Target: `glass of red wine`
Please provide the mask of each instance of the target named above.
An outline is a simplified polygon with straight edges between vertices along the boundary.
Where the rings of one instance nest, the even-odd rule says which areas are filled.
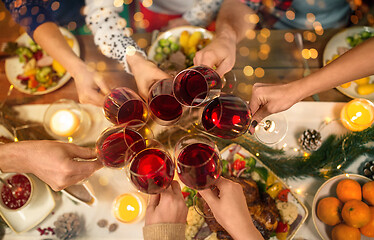
[[[124,87],[119,87],[121,88],[116,88],[111,91],[105,98],[104,105],[104,112],[107,119],[113,123],[116,124],[128,123],[132,120],[140,120],[144,122],[147,122],[149,116],[148,113],[148,109],[147,104],[143,101],[141,97],[132,90],[128,88]]]
[[[98,158],[102,163],[105,166],[113,168],[123,168],[128,161],[126,154],[127,150],[131,147],[135,151],[139,151],[145,148],[146,144],[145,143],[146,139],[153,138],[153,133],[145,123],[135,120],[122,124],[110,127],[103,131],[99,137],[96,143],[96,150]]]
[[[211,99],[219,95],[221,91],[223,85],[222,80],[216,71],[206,66],[194,66],[180,72],[175,76],[173,84],[173,92],[175,97],[182,105],[190,107],[197,107],[205,103]]]
[[[149,194],[157,194],[169,187],[174,177],[175,169],[174,163],[169,153],[163,145],[154,139],[147,139],[145,142],[146,146],[142,149],[134,148],[131,145],[127,151],[129,163],[126,168],[128,176],[135,188],[142,192]],[[136,141],[133,145],[138,145]]]
[[[148,99],[148,104],[150,111],[152,119],[156,122],[161,125],[170,125],[175,123],[181,118],[183,111],[182,105],[176,100],[173,94],[173,79],[164,79],[159,81],[152,85],[149,92]]]
[[[209,134],[226,139],[233,139],[239,137],[247,132],[251,122],[251,113],[248,104],[240,98],[231,94],[220,94],[222,95],[214,99],[205,106],[206,107],[197,114],[201,114],[200,121],[197,126]],[[288,128],[287,120],[281,112],[277,114],[274,114],[267,117],[260,122],[255,129],[255,135],[257,139],[265,144],[275,144],[281,141],[286,135]]]

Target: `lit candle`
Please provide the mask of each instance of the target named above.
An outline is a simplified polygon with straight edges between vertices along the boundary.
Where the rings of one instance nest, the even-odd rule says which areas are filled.
[[[133,193],[128,193],[120,195],[116,198],[113,204],[113,213],[117,220],[118,220],[125,223],[130,223],[135,222],[142,219],[144,217],[145,213],[145,205],[146,207],[145,201],[143,197],[137,194]]]
[[[50,128],[54,134],[61,136],[66,137],[73,135],[78,128],[80,124],[80,120],[76,114],[69,110],[65,109],[61,110],[59,110],[54,113],[51,118],[50,123]]]
[[[344,126],[348,129],[352,131],[361,131],[369,127],[373,124],[374,120],[374,104],[368,100],[364,99],[354,99],[348,103],[344,106],[341,112],[341,119]]]

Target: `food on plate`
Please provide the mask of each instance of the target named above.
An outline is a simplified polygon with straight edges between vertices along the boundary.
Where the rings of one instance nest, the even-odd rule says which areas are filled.
[[[187,225],[185,233],[185,239],[187,240],[191,240],[195,238],[196,234],[197,234],[204,223],[205,222],[203,217],[199,214],[196,211],[193,206],[190,206],[188,209],[187,220]]]
[[[369,207],[370,209],[370,213],[371,217],[369,223],[363,227],[360,228],[360,230],[361,234],[362,234],[368,237],[374,237],[374,207]]]
[[[7,51],[11,54],[17,55],[20,63],[23,64],[22,67],[23,68],[22,73],[17,75],[16,79],[22,83],[24,87],[32,92],[42,92],[58,84],[59,79],[65,75],[66,71],[62,65],[52,58],[46,54],[46,52],[37,44],[33,40],[29,39],[28,44],[24,45],[21,45],[17,43],[8,43]],[[70,47],[73,47],[74,43],[73,39],[69,38],[65,36],[65,38]]]
[[[344,179],[339,182],[336,189],[336,192],[338,199],[344,203],[348,201],[353,199],[361,201],[362,197],[361,189],[361,185],[356,181],[352,179]]]
[[[369,206],[363,202],[359,200],[348,200],[344,205],[341,213],[343,219],[346,224],[352,227],[359,228],[360,228],[368,224],[371,218]]]
[[[372,84],[359,85],[356,89],[357,93],[361,95],[367,95],[373,93],[374,93],[374,83]]]
[[[370,182],[365,183],[362,188],[363,199],[369,204],[373,206],[374,206],[374,181],[370,181]]]
[[[343,205],[343,203],[338,199],[334,197],[326,197],[328,198],[324,198],[318,202],[317,209],[317,215],[320,220],[324,223],[330,226],[333,226],[338,224],[341,222],[341,218],[340,213],[342,209]]]
[[[22,174],[16,174],[4,180],[13,186],[11,187],[3,184],[1,191],[1,198],[2,202],[7,208],[12,209],[18,209],[25,205],[29,200],[31,195],[32,187],[31,183],[29,179],[29,178]]]
[[[356,228],[351,227],[343,223],[341,223],[333,228],[332,233],[332,240],[360,240],[361,238],[360,231]]]
[[[179,71],[183,69],[187,68],[193,65],[193,60],[195,53],[206,46],[210,42],[210,38],[205,38],[202,32],[197,30],[191,33],[185,29],[179,36],[172,36],[165,38],[159,40],[155,49],[155,54],[153,60],[158,63],[161,69],[166,70],[175,70]]]
[[[297,218],[298,214],[298,210],[296,205],[290,202],[285,202],[278,200],[276,202],[276,206],[279,211],[281,218],[284,221],[289,225],[291,225]]]
[[[354,47],[368,39],[372,37],[374,37],[374,32],[372,32],[364,30],[364,31],[355,34],[351,36],[346,37],[346,41],[350,47]]]

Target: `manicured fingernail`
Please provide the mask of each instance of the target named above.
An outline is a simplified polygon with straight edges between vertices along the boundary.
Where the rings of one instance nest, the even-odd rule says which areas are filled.
[[[257,125],[259,123],[255,120],[253,120],[251,124],[251,125],[254,129]]]

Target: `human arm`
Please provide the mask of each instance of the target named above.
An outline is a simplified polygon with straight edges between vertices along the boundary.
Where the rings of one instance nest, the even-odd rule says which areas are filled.
[[[248,210],[245,197],[241,185],[221,177],[215,184],[219,191],[219,197],[216,193],[209,189],[198,191],[207,203],[212,211],[217,222],[236,240],[254,240],[263,239],[263,237],[253,224],[252,219]]]
[[[156,195],[150,195],[149,203],[146,211],[145,222],[145,226],[143,229],[144,240],[148,240],[185,240],[185,232],[187,213],[187,207],[184,200],[179,183],[176,181],[172,181],[171,185],[165,190],[161,193]]]
[[[284,84],[270,84],[258,83],[254,84],[252,91],[252,96],[250,102],[250,108],[252,115],[252,124],[255,120],[257,124],[268,115],[286,110],[296,103],[307,97],[317,93],[325,91],[347,82],[351,81],[374,74],[374,62],[366,59],[374,59],[374,37],[347,52],[318,71],[304,78]],[[254,131],[254,126],[251,126],[250,131],[252,134]]]
[[[205,65],[210,67],[217,66],[216,70],[221,77],[227,72],[231,70],[235,63],[236,55],[236,44],[243,39],[248,30],[253,30],[256,25],[246,20],[254,11],[238,0],[224,0],[222,4],[217,18],[216,27],[216,36],[210,44],[196,53],[194,60],[194,65]]]
[[[87,178],[97,170],[101,168],[102,164],[98,161],[77,161],[73,159],[76,158],[89,160],[96,157],[95,151],[91,149],[82,147],[69,143],[64,143],[55,141],[43,140],[34,140],[32,141],[23,141],[15,143],[9,143],[0,145],[0,167],[1,171],[6,172],[31,173],[35,175],[49,185],[53,190],[57,191],[79,182]]]

